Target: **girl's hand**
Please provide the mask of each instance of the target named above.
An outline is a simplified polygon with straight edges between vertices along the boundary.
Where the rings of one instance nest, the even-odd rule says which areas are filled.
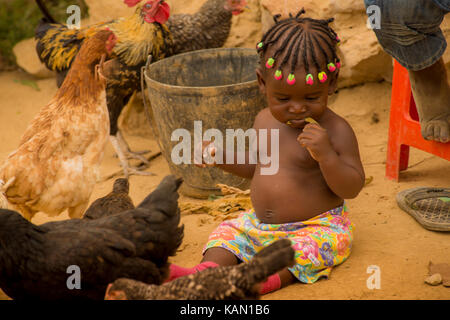
[[[305,147],[308,151],[313,159],[319,162],[325,159],[331,154],[336,153],[331,145],[327,130],[323,128],[317,124],[310,123],[305,126],[302,132],[297,139],[301,146]]]
[[[216,165],[215,161],[216,147],[215,147],[213,142],[211,141],[203,141],[202,144],[202,164],[194,164],[198,167],[203,168],[208,167],[212,167]]]

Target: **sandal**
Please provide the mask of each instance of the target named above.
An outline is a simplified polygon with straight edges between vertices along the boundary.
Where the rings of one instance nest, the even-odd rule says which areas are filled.
[[[450,188],[438,188],[420,187],[411,189],[405,190],[397,194],[396,199],[400,208],[415,218],[424,228],[435,231],[450,231]]]

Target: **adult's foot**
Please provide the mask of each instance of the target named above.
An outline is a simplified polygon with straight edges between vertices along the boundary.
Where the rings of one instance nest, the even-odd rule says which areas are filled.
[[[438,62],[428,68],[418,71],[409,71],[413,94],[416,104],[420,122],[422,136],[427,140],[434,140],[440,142],[446,143],[450,141],[450,86],[448,83],[447,74],[442,57]]]

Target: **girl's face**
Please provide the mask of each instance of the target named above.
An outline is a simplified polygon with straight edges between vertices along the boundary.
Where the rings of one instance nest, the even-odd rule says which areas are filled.
[[[321,84],[315,75],[314,85],[306,85],[306,74],[302,67],[295,74],[296,81],[294,85],[289,85],[286,81],[287,75],[286,70],[283,70],[283,78],[279,80],[274,79],[274,70],[262,70],[258,68],[256,71],[261,92],[266,96],[269,108],[275,119],[293,128],[302,129],[307,123],[304,118],[310,117],[319,122],[324,112],[327,108],[328,96],[334,93],[336,89],[337,75],[328,75],[328,80]]]

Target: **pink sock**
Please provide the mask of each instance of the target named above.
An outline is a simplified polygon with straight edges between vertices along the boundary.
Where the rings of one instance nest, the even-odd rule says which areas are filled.
[[[206,261],[197,265],[192,268],[186,268],[173,264],[170,265],[170,271],[169,278],[164,282],[168,282],[180,277],[192,274],[198,272],[202,271],[208,268],[215,267],[219,266],[219,265],[211,261]]]
[[[280,277],[277,273],[275,274],[270,276],[266,282],[261,286],[260,293],[261,295],[269,293],[277,290],[281,288],[281,281]]]

